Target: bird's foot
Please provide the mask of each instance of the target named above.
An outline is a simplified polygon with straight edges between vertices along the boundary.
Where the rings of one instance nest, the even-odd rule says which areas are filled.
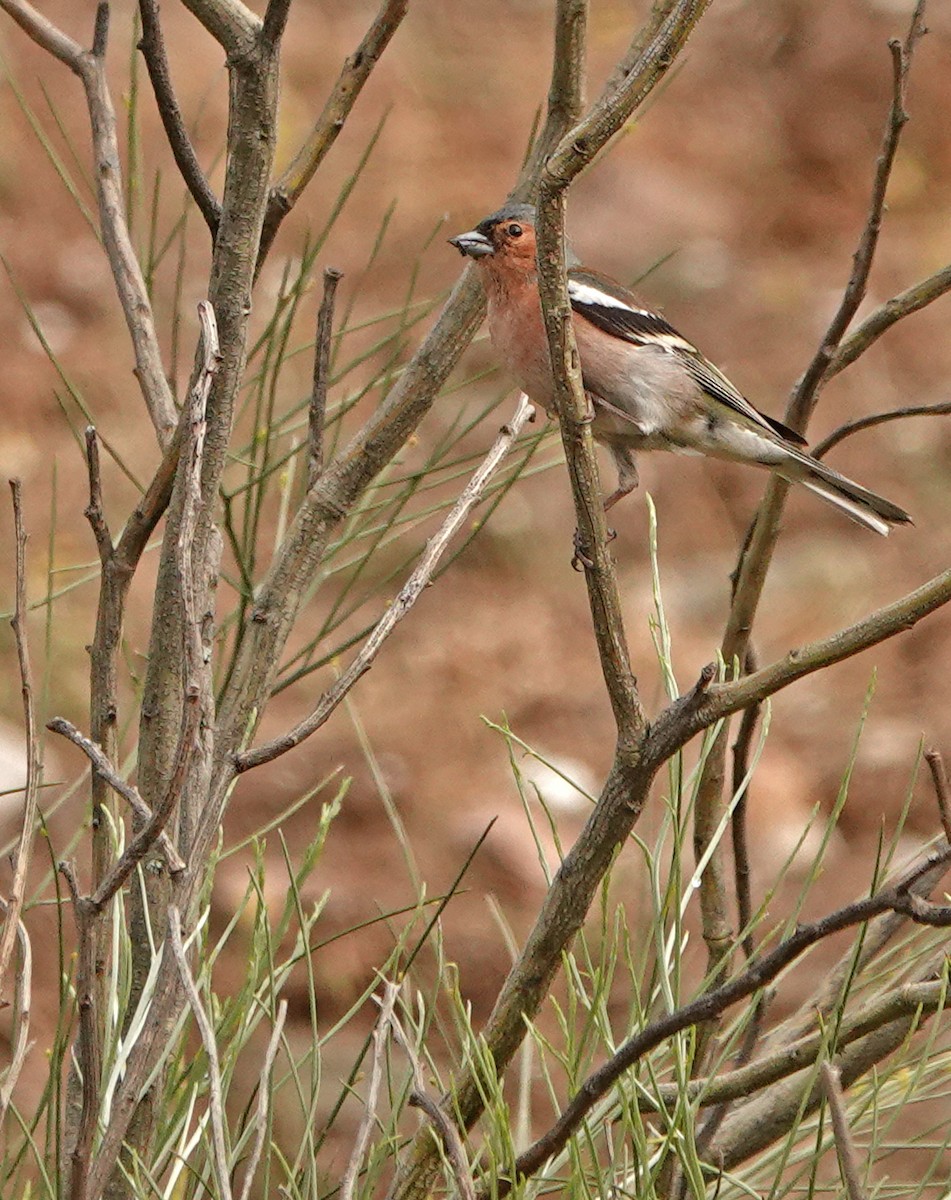
[[[583,533],[580,528],[576,528],[574,532],[573,541],[573,556],[571,560],[571,566],[576,571],[580,571],[584,569],[590,569],[594,567],[594,560],[588,555]]]

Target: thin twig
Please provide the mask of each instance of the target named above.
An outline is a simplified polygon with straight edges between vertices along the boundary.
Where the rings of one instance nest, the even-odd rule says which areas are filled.
[[[799,679],[864,651],[906,630],[951,601],[951,572],[950,568],[894,602],[879,609],[853,625],[788,653],[782,658],[746,676],[726,682],[711,684],[700,706],[691,706],[688,697],[676,700],[652,722],[648,749],[652,759],[662,762],[699,732],[717,721],[773,694]]]
[[[98,744],[81,733],[71,722],[61,717],[54,717],[47,722],[46,728],[70,741],[86,755],[95,771],[120,797],[126,801],[137,818],[146,823],[151,821],[154,814],[134,786],[123,779]],[[183,870],[185,865],[165,833],[159,835],[160,846],[168,860],[170,871],[175,872]]]
[[[409,0],[383,0],[381,7],[356,50],[345,60],[339,76],[321,113],[300,149],[271,190],[260,243],[258,269],[265,258],[284,219],[294,206],[338,136],[370,75],[405,16]]]
[[[23,908],[26,880],[32,854],[41,772],[40,744],[37,731],[32,672],[27,624],[26,561],[27,535],[23,516],[21,480],[10,480],[15,529],[15,606],[11,624],[15,636],[24,720],[26,763],[26,777],[20,835],[15,855],[12,886],[6,907],[3,931],[0,937],[0,996],[3,991]]]
[[[728,1112],[730,1101],[747,1099],[778,1082],[813,1066],[818,1056],[828,1052],[828,1030],[820,1028],[788,1043],[746,1065],[682,1083],[659,1083],[651,1094],[638,1094],[636,1102],[639,1111],[646,1113],[658,1112],[685,1099],[702,1107],[715,1106]],[[836,1030],[835,1050],[843,1049],[881,1028],[903,1017],[934,1013],[946,1003],[947,989],[944,979],[932,979],[902,985],[893,992],[875,997],[855,1013],[843,1017]]]
[[[398,1017],[394,1014],[392,1021],[392,1032],[394,1039],[406,1055],[412,1069],[414,1084],[407,1104],[419,1108],[432,1124],[444,1147],[459,1195],[464,1200],[475,1200],[475,1192],[471,1170],[461,1136],[456,1126],[439,1102],[430,1095],[426,1087],[425,1074],[419,1057],[405,1033]]]
[[[81,1087],[81,1107],[75,1141],[70,1151],[70,1200],[87,1200],[87,1187],[92,1158],[92,1150],[100,1114],[102,1051],[99,1034],[98,999],[96,984],[96,947],[95,926],[99,915],[80,891],[73,864],[67,861],[58,863],[58,870],[65,880],[70,895],[77,935],[77,956],[75,986],[79,1025],[75,1051]]]
[[[309,408],[308,441],[308,462],[307,485],[308,490],[314,486],[323,469],[323,441],[330,359],[335,293],[343,272],[328,266],[323,273],[323,295],[317,318],[312,386]]]
[[[78,75],[84,86],[91,125],[97,194],[103,240],[135,354],[137,379],[162,449],[169,445],[177,423],[173,397],[164,370],[150,300],[127,226],[115,115],[105,71],[105,45],[108,28],[108,5],[97,6],[93,51],[86,52],[23,0],[0,0],[0,5],[38,45],[50,52]]]
[[[860,431],[893,421],[913,417],[943,415],[951,414],[951,402],[943,402],[930,405],[909,406],[866,416],[846,423],[832,432],[811,450],[813,457],[822,458],[835,446],[848,437]]]
[[[17,921],[17,934],[21,949],[19,963],[15,978],[14,993],[14,1016],[13,1049],[11,1060],[0,1090],[0,1126],[2,1126],[27,1055],[31,1045],[29,1038],[32,988],[32,954],[31,941],[22,919]]]
[[[946,839],[951,843],[951,792],[941,752],[936,748],[929,748],[925,753],[925,758],[931,774],[941,821]]]
[[[101,563],[104,567],[113,555],[113,545],[112,538],[103,507],[101,469],[96,428],[90,425],[85,430],[86,453],[90,498],[85,512],[96,541]]]
[[[286,998],[279,1003],[272,1033],[264,1058],[258,1084],[258,1098],[255,1119],[255,1136],[251,1154],[248,1160],[239,1200],[249,1200],[254,1177],[262,1154],[268,1131],[268,1113],[272,1102],[271,1075],[279,1047],[287,1014],[288,1006]]]
[[[311,713],[290,731],[256,748],[242,752],[235,757],[236,770],[240,773],[269,762],[293,749],[319,729],[372,664],[383,644],[396,626],[412,608],[428,584],[446,548],[480,499],[489,481],[518,437],[524,424],[534,416],[534,408],[523,394],[509,423],[504,426],[489,452],[462,492],[438,531],[427,543],[419,562],[407,581],[375,626],[360,651],[348,667],[324,693]]]
[[[904,43],[894,39],[889,42],[893,70],[891,106],[887,117],[872,187],[868,216],[853,259],[853,267],[840,304],[811,362],[796,386],[785,418],[796,429],[802,429],[815,406],[819,390],[834,355],[865,294],[881,228],[886,193],[902,131],[909,118],[905,106],[908,75],[915,48],[923,33],[924,0],[918,0]]]
[[[839,306],[814,355],[792,393],[784,419],[793,428],[804,432],[831,362],[865,292],[880,231],[885,194],[903,126],[907,120],[904,104],[909,70],[915,46],[922,33],[923,3],[918,3],[903,46],[892,43],[893,78],[892,99],[885,126],[871,191],[868,214],[853,259],[853,267]],[[788,485],[783,479],[772,477],[745,543],[734,576],[734,593],[721,647],[722,659],[729,665],[743,660],[779,534]],[[733,938],[726,912],[726,874],[721,847],[711,855],[701,885],[700,898],[710,971],[726,964]],[[724,726],[706,757],[695,804],[695,837],[698,853],[705,853],[723,815],[728,729]]]
[[[747,959],[751,958],[754,950],[753,933],[750,927],[752,915],[750,856],[747,835],[747,820],[749,785],[743,787],[748,775],[751,750],[762,704],[756,703],[743,711],[739,729],[733,747],[732,794],[739,797],[732,814],[731,825],[733,847],[738,926],[743,932],[742,948]],[[745,673],[749,674],[757,668],[758,662],[754,647],[750,643],[746,653]]]
[[[373,1035],[373,1053],[370,1077],[365,1101],[364,1112],[349,1161],[339,1189],[339,1200],[352,1200],[361,1165],[367,1149],[376,1115],[379,1092],[382,1081],[387,1040],[391,1029],[392,1019],[401,985],[386,980],[382,999],[378,1001],[380,1011]]]
[[[261,19],[240,0],[183,0],[184,6],[195,16],[222,47],[230,58],[237,60],[252,52],[261,31]]]
[[[854,362],[880,337],[897,322],[927,306],[951,290],[951,265],[948,265],[885,302],[865,318],[840,344],[826,370],[825,381],[829,380]]]
[[[219,1195],[225,1200],[232,1200],[229,1165],[224,1120],[224,1100],[220,1068],[214,1029],[203,1005],[187,961],[181,933],[181,916],[176,906],[170,905],[168,912],[168,929],[171,948],[200,1035],[207,1059],[208,1107],[212,1133],[212,1159]]]
[[[0,0],[0,6],[27,34],[35,43],[52,55],[78,75],[82,75],[80,63],[84,53],[82,46],[70,38],[25,0]]]
[[[204,174],[188,134],[172,83],[163,34],[158,0],[138,0],[142,26],[142,36],[138,46],[143,55],[152,85],[153,91],[168,143],[182,178],[209,228],[213,241],[216,236],[220,219],[220,205]]]
[[[837,1153],[843,1180],[850,1200],[867,1200],[867,1193],[862,1185],[859,1159],[846,1114],[840,1071],[832,1064],[826,1060],[820,1067],[823,1087],[830,1111]]]

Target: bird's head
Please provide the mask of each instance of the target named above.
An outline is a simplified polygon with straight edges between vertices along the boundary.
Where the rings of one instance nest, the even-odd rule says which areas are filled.
[[[534,271],[536,254],[535,211],[532,206],[524,204],[510,204],[482,220],[474,229],[451,238],[449,242],[463,254],[488,267],[509,266]]]

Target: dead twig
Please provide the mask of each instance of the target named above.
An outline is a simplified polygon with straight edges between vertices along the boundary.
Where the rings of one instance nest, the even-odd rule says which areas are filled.
[[[138,0],[142,26],[142,36],[138,46],[145,60],[157,106],[169,146],[183,180],[203,217],[214,241],[220,220],[220,205],[203,172],[188,134],[172,83],[163,34],[158,0]]]
[[[867,1200],[867,1194],[861,1182],[861,1174],[858,1156],[846,1113],[840,1071],[832,1064],[826,1060],[820,1067],[823,1087],[829,1107],[837,1153],[843,1180],[850,1200]]]
[[[259,1079],[257,1107],[255,1117],[255,1136],[251,1154],[246,1165],[240,1200],[249,1200],[254,1177],[262,1154],[268,1131],[268,1112],[272,1098],[271,1087],[271,1076],[279,1047],[287,1014],[288,1006],[286,999],[282,999],[279,1003],[270,1040],[265,1054]]]
[[[121,857],[93,895],[92,902],[100,909],[115,894],[162,833],[177,803],[195,751],[202,714],[200,676],[204,668],[201,625],[196,609],[196,583],[192,554],[195,525],[201,500],[200,483],[205,431],[205,410],[219,359],[218,335],[213,307],[208,301],[199,303],[199,317],[202,328],[203,365],[191,394],[188,413],[187,472],[184,501],[178,539],[179,568],[182,576],[184,659],[186,673],[180,734],[172,768],[161,799],[145,823],[130,841]]]
[[[29,1039],[32,986],[32,946],[26,927],[21,918],[17,923],[17,934],[20,945],[20,958],[14,986],[13,1044],[11,1060],[0,1090],[0,1127],[7,1113],[31,1043]]]
[[[10,482],[14,520],[15,554],[15,606],[11,624],[15,639],[20,680],[25,733],[26,777],[20,833],[14,858],[11,891],[6,904],[3,931],[0,937],[0,996],[3,992],[23,909],[27,873],[31,861],[41,775],[41,757],[37,730],[32,671],[27,623],[26,562],[27,536],[23,513],[21,480],[13,478]]]
[[[84,87],[91,126],[97,196],[103,241],[135,355],[137,380],[162,449],[169,447],[177,420],[174,401],[164,370],[149,296],[128,229],[115,114],[106,77],[105,54],[108,32],[109,5],[103,2],[97,6],[92,50],[87,51],[39,14],[26,0],[0,0],[0,5],[36,43],[59,59],[78,76]]]
[[[852,271],[839,306],[812,360],[796,386],[785,417],[794,429],[803,429],[813,409],[830,363],[865,294],[881,228],[886,193],[902,131],[909,118],[905,107],[908,77],[915,49],[925,30],[923,23],[925,0],[918,0],[904,42],[894,39],[889,42],[893,73],[891,106],[887,117],[871,192],[869,211],[853,260]]]
[[[101,563],[104,567],[113,555],[113,542],[103,507],[101,470],[97,435],[94,426],[88,426],[85,431],[86,454],[90,497],[85,513],[96,541]]]
[[[96,773],[123,799],[128,803],[131,810],[139,820],[148,823],[154,814],[134,786],[123,779],[97,743],[84,735],[69,721],[61,717],[54,717],[47,722],[46,728],[70,741],[86,755]],[[161,833],[159,838],[162,849],[169,862],[169,869],[174,872],[184,870],[184,864],[165,833]]]
[[[206,1012],[188,964],[181,934],[181,916],[176,906],[171,905],[168,912],[168,924],[169,942],[188,1001],[200,1035],[207,1059],[208,1094],[208,1109],[212,1134],[212,1161],[219,1193],[223,1200],[232,1200],[232,1196],[224,1117],[225,1110],[221,1074],[214,1029],[211,1020]]]
[[[429,1120],[443,1145],[459,1195],[464,1200],[475,1200],[475,1192],[471,1170],[460,1133],[440,1103],[429,1094],[421,1061],[406,1035],[398,1018],[394,1013],[392,1020],[392,1033],[394,1039],[403,1051],[410,1063],[413,1076],[413,1089],[408,1100],[409,1106],[419,1108]]]
[[[335,293],[343,272],[328,266],[323,273],[323,295],[317,318],[311,398],[309,406],[307,491],[314,486],[323,468],[323,441],[330,362],[330,350],[332,335]]]
[[[362,1162],[367,1149],[376,1115],[379,1092],[382,1081],[387,1040],[391,1031],[393,1016],[401,985],[386,980],[382,998],[378,1001],[380,1012],[373,1034],[373,1056],[363,1115],[347,1167],[339,1188],[339,1200],[353,1200],[357,1180]]]
[[[383,0],[381,7],[356,50],[345,60],[339,76],[321,113],[300,149],[271,190],[262,232],[258,261],[259,270],[284,219],[294,206],[337,138],[370,75],[405,16],[409,0]]]
[[[856,433],[889,422],[914,417],[944,415],[951,414],[951,402],[942,402],[931,405],[909,406],[874,414],[845,423],[831,433],[810,450],[814,457],[821,458],[842,441]]]
[[[414,571],[373,629],[360,651],[348,667],[326,691],[310,714],[290,731],[256,748],[239,753],[235,758],[235,768],[240,773],[269,762],[294,748],[319,729],[372,664],[383,644],[396,626],[412,608],[428,584],[446,548],[480,499],[489,481],[516,440],[524,425],[534,414],[534,408],[523,394],[510,422],[504,426],[489,452],[462,492],[438,531],[428,542]]]
[[[925,759],[931,774],[942,826],[946,839],[951,843],[951,793],[942,756],[938,748],[929,748],[925,753]]]

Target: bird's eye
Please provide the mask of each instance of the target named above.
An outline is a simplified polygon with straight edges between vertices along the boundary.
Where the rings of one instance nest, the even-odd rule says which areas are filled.
[[[523,230],[519,224],[513,223],[508,226],[507,232],[510,237],[515,238],[522,236]]]

